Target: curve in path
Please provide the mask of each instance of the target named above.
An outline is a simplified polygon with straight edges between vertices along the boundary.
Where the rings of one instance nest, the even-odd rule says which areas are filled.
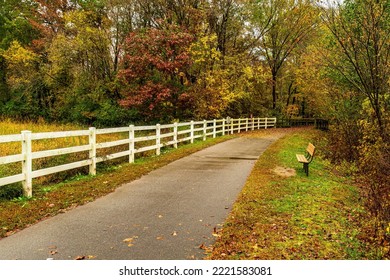
[[[240,137],[218,144],[179,160],[152,172],[136,181],[123,185],[114,192],[93,202],[36,224],[0,241],[0,259],[74,259],[78,256],[89,258],[109,260],[110,259],[158,259],[162,260],[177,259],[200,259],[204,257],[203,247],[213,244],[214,240],[213,232],[222,225],[247,178],[256,160],[276,138],[250,138]]]

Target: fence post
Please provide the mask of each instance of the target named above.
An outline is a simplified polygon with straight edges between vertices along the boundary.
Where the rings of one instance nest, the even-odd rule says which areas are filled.
[[[252,132],[255,128],[255,122],[253,116],[251,117],[252,125]]]
[[[89,155],[89,159],[91,159],[91,163],[89,166],[89,174],[92,175],[96,175],[96,128],[94,127],[90,127],[89,130],[89,142],[90,146]]]
[[[174,124],[174,134],[173,138],[174,142],[174,148],[178,148],[178,124],[176,121]]]
[[[226,121],[224,117],[222,120],[222,135],[224,136],[226,132],[225,127]]]
[[[230,134],[233,135],[234,133],[234,118],[231,118],[230,129]]]
[[[241,118],[239,118],[238,121],[238,133],[242,132],[241,131]]]
[[[190,124],[190,143],[194,143],[194,121],[191,121]]]
[[[161,141],[161,129],[160,124],[157,124],[156,127],[156,155],[160,155],[161,151],[161,145],[160,147]]]
[[[134,125],[130,125],[129,128],[129,163],[134,163],[135,157],[134,153],[135,151],[135,141],[134,143],[135,136]]]
[[[22,136],[22,152],[23,156],[22,167],[22,172],[24,175],[24,181],[22,182],[23,188],[23,192],[26,197],[32,197],[32,150],[31,135],[31,131],[26,130],[21,132]]]
[[[246,131],[250,130],[249,129],[249,118],[246,118]]]
[[[207,127],[207,122],[205,119],[203,122],[203,141],[207,140],[206,139]]]
[[[267,116],[265,119],[265,129],[267,129]]]
[[[213,138],[216,138],[216,119],[214,119],[213,122]]]

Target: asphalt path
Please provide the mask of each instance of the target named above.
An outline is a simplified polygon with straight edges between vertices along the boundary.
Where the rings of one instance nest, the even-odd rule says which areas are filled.
[[[181,159],[148,174],[137,180],[119,187],[116,191],[95,201],[38,223],[0,241],[0,259],[6,260],[21,259],[33,260],[46,259],[74,259],[78,258],[112,260],[142,260],[203,259],[204,249],[215,241],[215,231],[221,228],[245,182],[256,160],[276,138],[250,138],[240,137],[213,146]]]

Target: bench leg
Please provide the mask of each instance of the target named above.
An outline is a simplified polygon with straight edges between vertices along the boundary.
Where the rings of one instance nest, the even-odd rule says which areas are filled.
[[[309,176],[309,164],[307,163],[303,163],[304,170],[307,176]]]

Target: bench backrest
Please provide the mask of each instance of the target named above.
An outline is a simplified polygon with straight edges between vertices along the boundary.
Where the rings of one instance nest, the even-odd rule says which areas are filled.
[[[309,143],[306,149],[307,152],[309,157],[310,157],[310,161],[314,156],[315,150],[315,146],[311,143]]]

